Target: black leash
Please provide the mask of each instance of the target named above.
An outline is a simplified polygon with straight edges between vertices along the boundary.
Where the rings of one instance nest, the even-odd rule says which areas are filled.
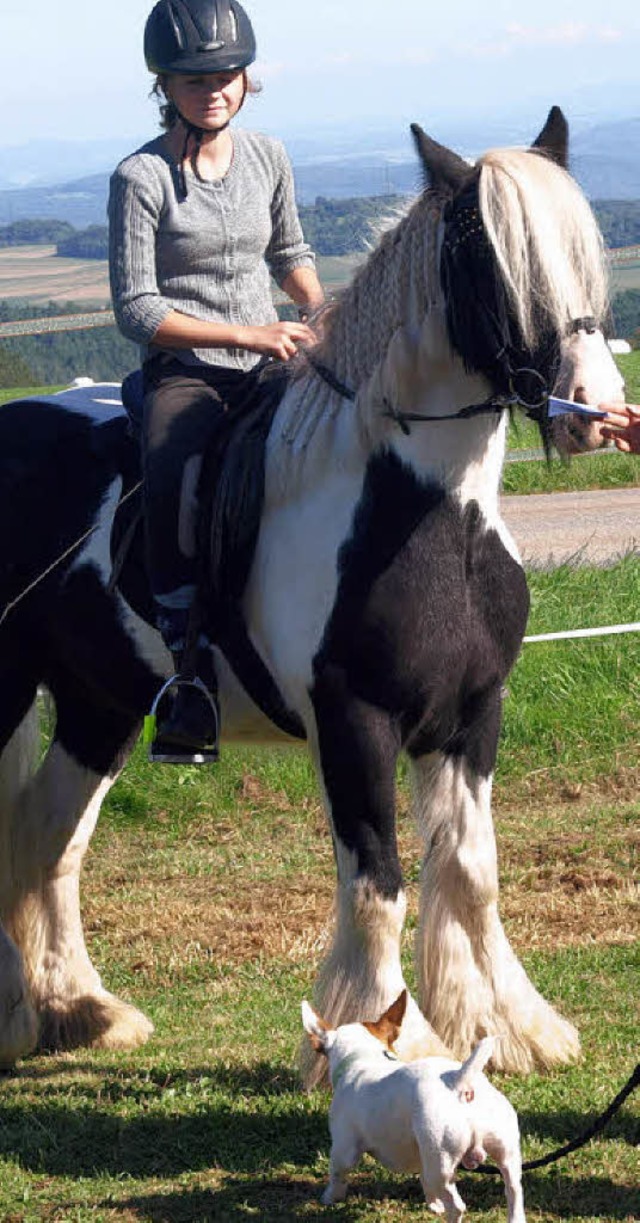
[[[628,1097],[640,1085],[640,1063],[638,1063],[628,1081],[609,1106],[588,1128],[582,1135],[553,1152],[537,1159],[523,1164],[523,1171],[528,1171],[540,1168],[555,1162],[570,1153],[583,1147],[590,1139],[603,1130]],[[500,1170],[492,1165],[482,1165],[472,1170],[481,1174],[500,1175]]]

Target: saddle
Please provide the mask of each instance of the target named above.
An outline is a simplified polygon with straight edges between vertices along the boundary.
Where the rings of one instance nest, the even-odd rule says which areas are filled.
[[[198,625],[222,651],[250,697],[282,731],[297,738],[306,738],[300,718],[286,706],[277,685],[251,641],[241,607],[257,541],[264,499],[266,441],[277,409],[288,386],[290,372],[284,364],[260,363],[244,382],[242,395],[227,403],[226,411],[218,417],[203,459],[197,492],[198,510],[197,531],[198,577],[195,616]],[[113,585],[120,585],[122,571],[141,522],[141,506],[121,520],[111,548],[115,551]],[[136,370],[123,380],[121,395],[133,435],[140,437],[143,396],[142,371]],[[140,564],[140,537],[137,549]]]

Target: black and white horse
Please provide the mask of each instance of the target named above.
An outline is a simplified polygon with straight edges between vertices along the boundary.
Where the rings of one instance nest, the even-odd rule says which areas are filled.
[[[333,1023],[380,1014],[404,987],[399,948],[406,905],[396,840],[394,798],[396,764],[401,751],[409,757],[424,851],[418,957],[419,1003],[411,1000],[399,1047],[405,1056],[448,1048],[462,1057],[482,1034],[497,1033],[496,1064],[522,1071],[571,1059],[578,1050],[577,1033],[537,993],[511,950],[500,921],[490,790],[500,726],[501,688],[520,648],[528,611],[527,587],[517,550],[500,516],[499,497],[509,402],[529,396],[541,405],[549,389],[577,403],[620,399],[623,386],[600,330],[608,299],[602,243],[589,207],[565,168],[566,124],[554,110],[532,150],[493,150],[473,167],[414,130],[430,185],[379,245],[331,313],[311,364],[302,359],[272,422],[267,444],[263,513],[242,607],[251,642],[276,683],[283,705],[304,729],[326,801],[337,862],[336,930],[316,991],[320,1011]],[[79,903],[79,871],[104,797],[124,764],[154,695],[171,662],[151,624],[144,568],[128,565],[113,584],[112,526],[117,505],[137,479],[137,456],[120,409],[76,410],[20,400],[0,410],[0,509],[3,587],[0,644],[0,1064],[10,1064],[36,1045],[133,1047],[152,1030],[145,1016],[106,991],[84,945]],[[283,737],[250,698],[230,660],[217,651],[224,733],[239,740]],[[33,769],[38,685],[50,691],[56,706],[56,735],[40,767]],[[599,444],[597,426],[573,421],[565,442],[586,447]]]

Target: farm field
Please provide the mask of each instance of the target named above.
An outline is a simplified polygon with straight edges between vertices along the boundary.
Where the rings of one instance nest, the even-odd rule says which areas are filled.
[[[327,941],[333,883],[332,849],[306,755],[301,749],[229,749],[216,769],[151,768],[139,749],[108,798],[85,872],[83,894],[89,944],[107,985],[143,1007],[157,1026],[153,1039],[142,1050],[118,1054],[90,1050],[28,1059],[0,1082],[0,1218],[10,1223],[53,1220],[179,1223],[294,1220],[399,1223],[428,1217],[416,1179],[391,1176],[367,1158],[353,1179],[353,1192],[344,1207],[329,1209],[318,1204],[328,1167],[327,1094],[302,1094],[296,1073],[300,999],[310,993],[317,961]],[[535,983],[578,1025],[584,1046],[582,1062],[551,1074],[498,1080],[520,1113],[525,1159],[537,1158],[579,1135],[624,1084],[637,1061],[638,955],[637,863],[640,766],[640,636],[525,647],[509,681],[495,798],[503,922]],[[527,1216],[538,1223],[629,1223],[639,1215],[637,1148],[640,1114],[636,1096],[589,1146],[548,1168],[525,1174]],[[530,632],[637,619],[640,591],[640,558],[630,556],[612,567],[533,573]],[[411,937],[416,915],[420,849],[410,816],[405,770],[398,777],[400,845],[410,895],[405,969],[411,982]],[[474,1221],[493,1223],[506,1218],[502,1186],[494,1178],[461,1174],[460,1187]]]
[[[54,246],[34,245],[0,249],[0,299],[29,299],[39,303],[52,301],[62,303],[70,301],[102,307],[109,304],[110,296],[107,261],[64,258],[56,256]],[[362,256],[319,257],[318,262],[320,276],[329,292],[335,292],[344,287],[361,261]]]
[[[0,299],[27,298],[36,302],[53,301],[62,303],[71,300],[81,303],[91,303],[101,307],[107,305],[110,299],[108,268],[106,261],[62,258],[55,255],[55,245],[27,245],[19,247],[0,248]],[[347,284],[367,256],[361,254],[338,256],[318,256],[318,268],[321,280],[329,292],[337,292]],[[617,292],[640,287],[640,262],[614,264],[611,269],[612,291]]]
[[[0,249],[0,299],[28,299],[38,303],[53,301],[61,304],[70,301],[102,307],[110,302],[109,280],[107,263],[102,261],[62,258],[55,256],[55,246],[34,245]]]

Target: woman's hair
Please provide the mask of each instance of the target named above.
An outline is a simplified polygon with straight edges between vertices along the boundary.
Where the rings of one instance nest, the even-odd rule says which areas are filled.
[[[156,77],[150,94],[158,99],[160,114],[160,126],[166,130],[172,129],[181,118],[175,105],[168,96],[166,89],[166,75],[162,74]],[[253,80],[245,68],[243,72],[245,84],[245,95],[257,95],[262,91],[262,85],[257,81]]]

